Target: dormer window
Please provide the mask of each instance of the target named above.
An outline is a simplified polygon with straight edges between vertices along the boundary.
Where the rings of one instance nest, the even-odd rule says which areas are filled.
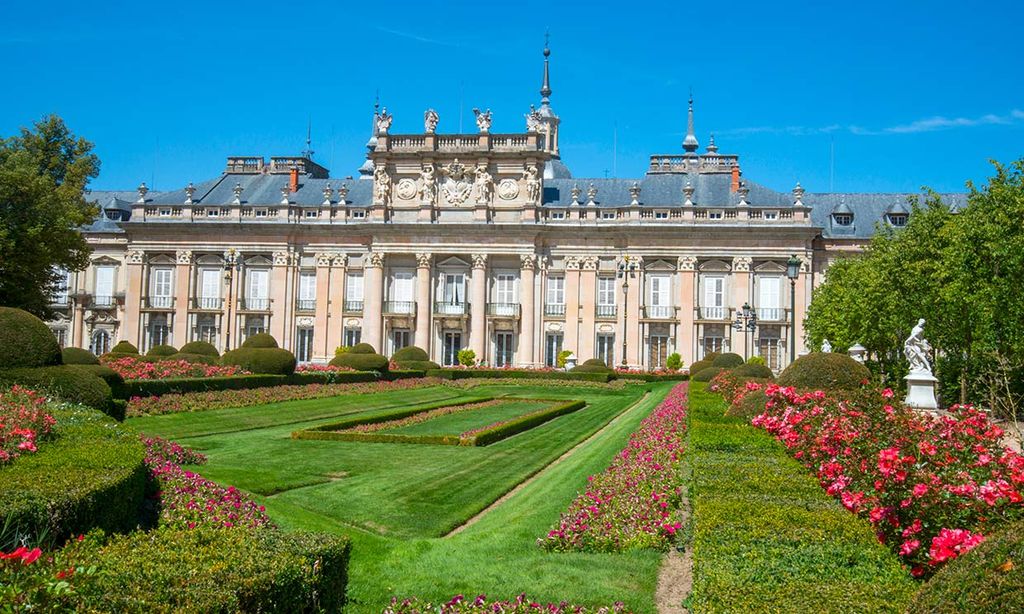
[[[833,220],[836,225],[841,226],[848,226],[852,225],[853,221],[853,215],[848,213],[834,213],[833,216]]]
[[[109,220],[116,221],[120,221],[120,212],[116,210],[106,210],[106,216]]]
[[[778,220],[778,211],[763,211],[763,219],[768,220]]]
[[[158,214],[161,217],[170,217],[172,214],[172,209],[170,208],[160,208]]]
[[[669,215],[670,214],[666,211],[655,211],[654,215],[654,219],[665,220],[663,219],[668,219]]]
[[[615,220],[617,216],[615,211],[603,211],[601,214],[601,219],[606,220]]]
[[[353,219],[364,219],[366,216],[366,210],[354,210],[350,212]]]
[[[264,218],[268,217],[268,210],[265,208],[258,208],[254,210],[254,217],[260,218]]]
[[[723,219],[724,215],[723,211],[719,210],[713,210],[708,212],[708,219],[712,219],[716,220]]]
[[[318,216],[318,211],[314,210],[306,210],[305,213],[304,217],[307,218],[317,218]]]
[[[905,214],[888,214],[888,220],[891,225],[895,227],[902,227],[906,226],[909,217]]]
[[[566,216],[564,211],[553,211],[549,213],[549,218],[553,220],[564,220]]]
[[[220,214],[220,210],[217,208],[207,208],[205,211],[207,217],[218,217]]]

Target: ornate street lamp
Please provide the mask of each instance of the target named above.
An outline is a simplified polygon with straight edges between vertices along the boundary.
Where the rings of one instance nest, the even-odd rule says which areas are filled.
[[[241,266],[237,252],[234,248],[229,248],[225,254],[223,268],[225,273],[224,277],[227,287],[227,300],[224,318],[225,326],[225,352],[231,349],[230,343],[233,299],[232,295],[234,274],[236,270],[240,270]]]
[[[743,331],[744,335],[744,359],[749,359],[748,342],[748,334],[753,333],[757,327],[757,318],[756,313],[748,303],[744,303],[741,311],[737,312],[736,320],[732,325],[733,329],[737,331]]]
[[[635,261],[633,261],[629,255],[625,255],[619,263],[617,269],[617,278],[624,280],[622,285],[624,297],[623,305],[622,350],[621,364],[624,369],[628,366],[626,357],[627,347],[627,339],[628,295],[629,279],[635,279],[638,267]]]
[[[790,364],[795,360],[795,323],[796,319],[795,310],[796,305],[795,298],[795,285],[800,273],[801,261],[795,255],[791,255],[787,262],[787,276],[791,283],[791,292],[790,309],[791,313],[790,324]]]

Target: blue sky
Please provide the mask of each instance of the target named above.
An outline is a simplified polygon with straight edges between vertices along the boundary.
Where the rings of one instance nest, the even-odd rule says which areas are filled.
[[[314,157],[339,177],[354,174],[364,158],[375,92],[395,117],[392,132],[420,132],[426,107],[440,112],[440,132],[474,129],[472,107],[491,108],[496,132],[522,131],[529,104],[538,102],[545,28],[551,35],[552,105],[562,119],[562,157],[576,177],[640,176],[651,153],[680,153],[688,91],[694,92],[697,134],[702,148],[713,131],[721,152],[739,154],[745,178],[785,191],[799,179],[808,190],[913,191],[924,185],[943,191],[961,191],[966,179],[982,180],[990,174],[989,158],[1006,162],[1024,156],[1024,51],[1022,2],[1004,0],[986,3],[983,12],[961,2],[877,2],[797,4],[737,1],[695,3],[507,2],[223,3],[17,3],[1,0],[0,51],[5,58],[5,93],[0,99],[0,134],[9,135],[47,113],[60,113],[75,132],[94,142],[103,165],[95,189],[132,189],[142,181],[162,190],[217,176],[227,155],[293,155],[304,149],[307,121],[312,123]],[[834,181],[829,166],[834,147]]]

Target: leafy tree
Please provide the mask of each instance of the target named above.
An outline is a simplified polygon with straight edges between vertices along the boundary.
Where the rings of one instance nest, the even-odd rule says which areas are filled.
[[[97,176],[100,164],[91,143],[72,134],[59,116],[51,115],[37,122],[32,129],[22,128],[20,135],[0,140],[0,305],[19,307],[44,319],[51,317],[50,297],[58,288],[61,278],[58,269],[71,271],[82,270],[87,266],[90,249],[78,228],[94,219],[96,211],[84,198],[84,190],[89,180]]]
[[[680,353],[672,353],[667,357],[665,365],[668,370],[673,371],[677,371],[682,368],[682,361]]]
[[[460,365],[468,367],[474,366],[476,363],[476,355],[474,350],[470,349],[463,349],[458,351],[456,357]]]

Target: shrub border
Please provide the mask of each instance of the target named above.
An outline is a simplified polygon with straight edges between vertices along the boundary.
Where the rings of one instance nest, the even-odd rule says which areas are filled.
[[[571,380],[607,383],[615,378],[615,374],[610,372],[606,373],[573,373],[557,371],[537,371],[517,369],[431,369],[426,372],[426,376],[450,380],[482,378],[532,379]]]

